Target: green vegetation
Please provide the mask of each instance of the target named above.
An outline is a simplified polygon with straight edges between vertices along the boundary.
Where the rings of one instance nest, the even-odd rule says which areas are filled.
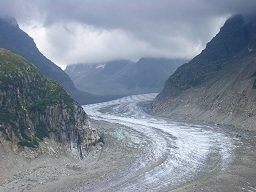
[[[49,106],[66,103],[64,104],[70,107],[74,102],[74,101],[61,86],[52,80],[51,79],[47,79],[46,84],[46,89],[43,97],[29,104],[30,103],[26,103],[27,110],[28,109],[32,111],[37,111],[41,113],[44,113],[47,107]]]
[[[4,77],[10,76],[14,77],[19,74],[22,74],[28,76],[32,76],[36,74],[39,75],[40,73],[34,66],[23,58],[17,55],[16,55],[9,51],[3,50],[5,49],[0,49],[0,79]]]
[[[40,124],[36,129],[36,133],[35,134],[36,138],[37,138],[41,141],[44,139],[42,138],[49,137],[49,133],[47,129],[46,130],[46,125],[42,124]]]
[[[38,142],[43,140],[45,137],[49,137],[50,132],[57,133],[58,126],[53,123],[60,123],[58,122],[52,122],[49,126],[49,120],[50,116],[48,111],[50,107],[56,107],[60,109],[72,107],[75,103],[74,101],[60,85],[54,81],[44,76],[30,63],[21,57],[1,48],[0,51],[0,125],[4,125],[5,129],[1,128],[1,130],[6,137],[5,139],[16,140],[21,147],[25,146],[34,148],[38,146]],[[64,121],[73,122],[73,118]]]
[[[20,147],[24,147],[24,146],[33,148],[37,148],[39,144],[37,140],[35,139],[34,139],[30,141],[29,140],[25,140],[18,142],[18,144]]]
[[[2,108],[0,108],[0,122],[6,123],[6,122],[10,121],[14,121],[17,117],[15,112],[11,112],[6,110]]]

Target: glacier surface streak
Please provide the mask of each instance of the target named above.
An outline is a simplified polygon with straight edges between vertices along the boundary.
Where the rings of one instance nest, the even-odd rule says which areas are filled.
[[[145,112],[145,106],[156,97],[157,94],[153,93],[152,94],[134,95],[108,102],[82,106],[91,119],[102,120],[123,125],[142,133],[149,140],[149,146],[146,151],[138,160],[131,165],[129,172],[109,183],[105,183],[97,189],[91,189],[91,191],[107,191],[111,188],[111,191],[163,191],[174,188],[184,183],[192,180],[201,175],[214,170],[224,170],[232,160],[232,154],[235,147],[231,138],[217,127],[202,125],[197,125],[172,121],[164,118],[155,116]]]

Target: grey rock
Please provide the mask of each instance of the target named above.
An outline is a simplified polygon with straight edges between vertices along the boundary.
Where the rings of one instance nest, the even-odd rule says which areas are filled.
[[[22,147],[38,148],[41,142],[46,138],[50,138],[60,144],[70,152],[75,151],[76,154],[80,154],[80,157],[83,158],[85,152],[90,146],[95,144],[99,138],[95,129],[90,126],[88,117],[82,108],[67,93],[58,83],[42,75],[36,67],[21,57],[1,48],[0,51],[0,122],[1,128],[0,130],[6,139]],[[49,148],[52,153],[55,153],[55,150]]]
[[[179,67],[173,75],[166,81],[164,89],[153,102],[152,109],[156,113],[168,116],[177,119],[181,119],[191,121],[200,121],[223,125],[229,125],[248,129],[255,130],[256,116],[256,107],[255,103],[256,97],[255,83],[256,59],[256,24],[255,19],[246,20],[240,15],[229,18],[220,31],[207,45],[205,49],[197,56],[189,62]]]

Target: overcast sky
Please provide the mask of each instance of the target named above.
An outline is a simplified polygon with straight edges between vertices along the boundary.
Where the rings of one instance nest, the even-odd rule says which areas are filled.
[[[125,59],[136,60],[142,57],[188,58],[193,58],[205,48],[206,43],[212,39],[218,32],[220,28],[228,17],[235,14],[251,14],[255,12],[256,6],[256,0],[32,0],[0,0],[0,14],[12,16],[16,18],[21,28],[33,38],[39,49],[42,53],[62,68],[68,64],[81,63],[92,63],[118,59]]]

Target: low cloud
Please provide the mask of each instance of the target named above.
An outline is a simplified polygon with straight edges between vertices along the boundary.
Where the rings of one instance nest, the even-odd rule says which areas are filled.
[[[0,10],[2,15],[7,15],[15,17],[18,20],[20,27],[33,37],[37,45],[41,51],[58,65],[63,66],[74,63],[87,63],[102,62],[115,59],[129,59],[133,60],[142,57],[190,58],[194,57],[204,48],[206,43],[217,33],[227,18],[234,14],[244,14],[249,15],[254,14],[255,0],[228,0],[224,1],[186,0],[173,1],[165,0],[143,0],[139,1],[131,0],[97,0],[93,1],[73,0],[66,1],[58,0],[51,1],[47,0],[38,0],[34,1],[24,0],[3,0],[0,4]]]

